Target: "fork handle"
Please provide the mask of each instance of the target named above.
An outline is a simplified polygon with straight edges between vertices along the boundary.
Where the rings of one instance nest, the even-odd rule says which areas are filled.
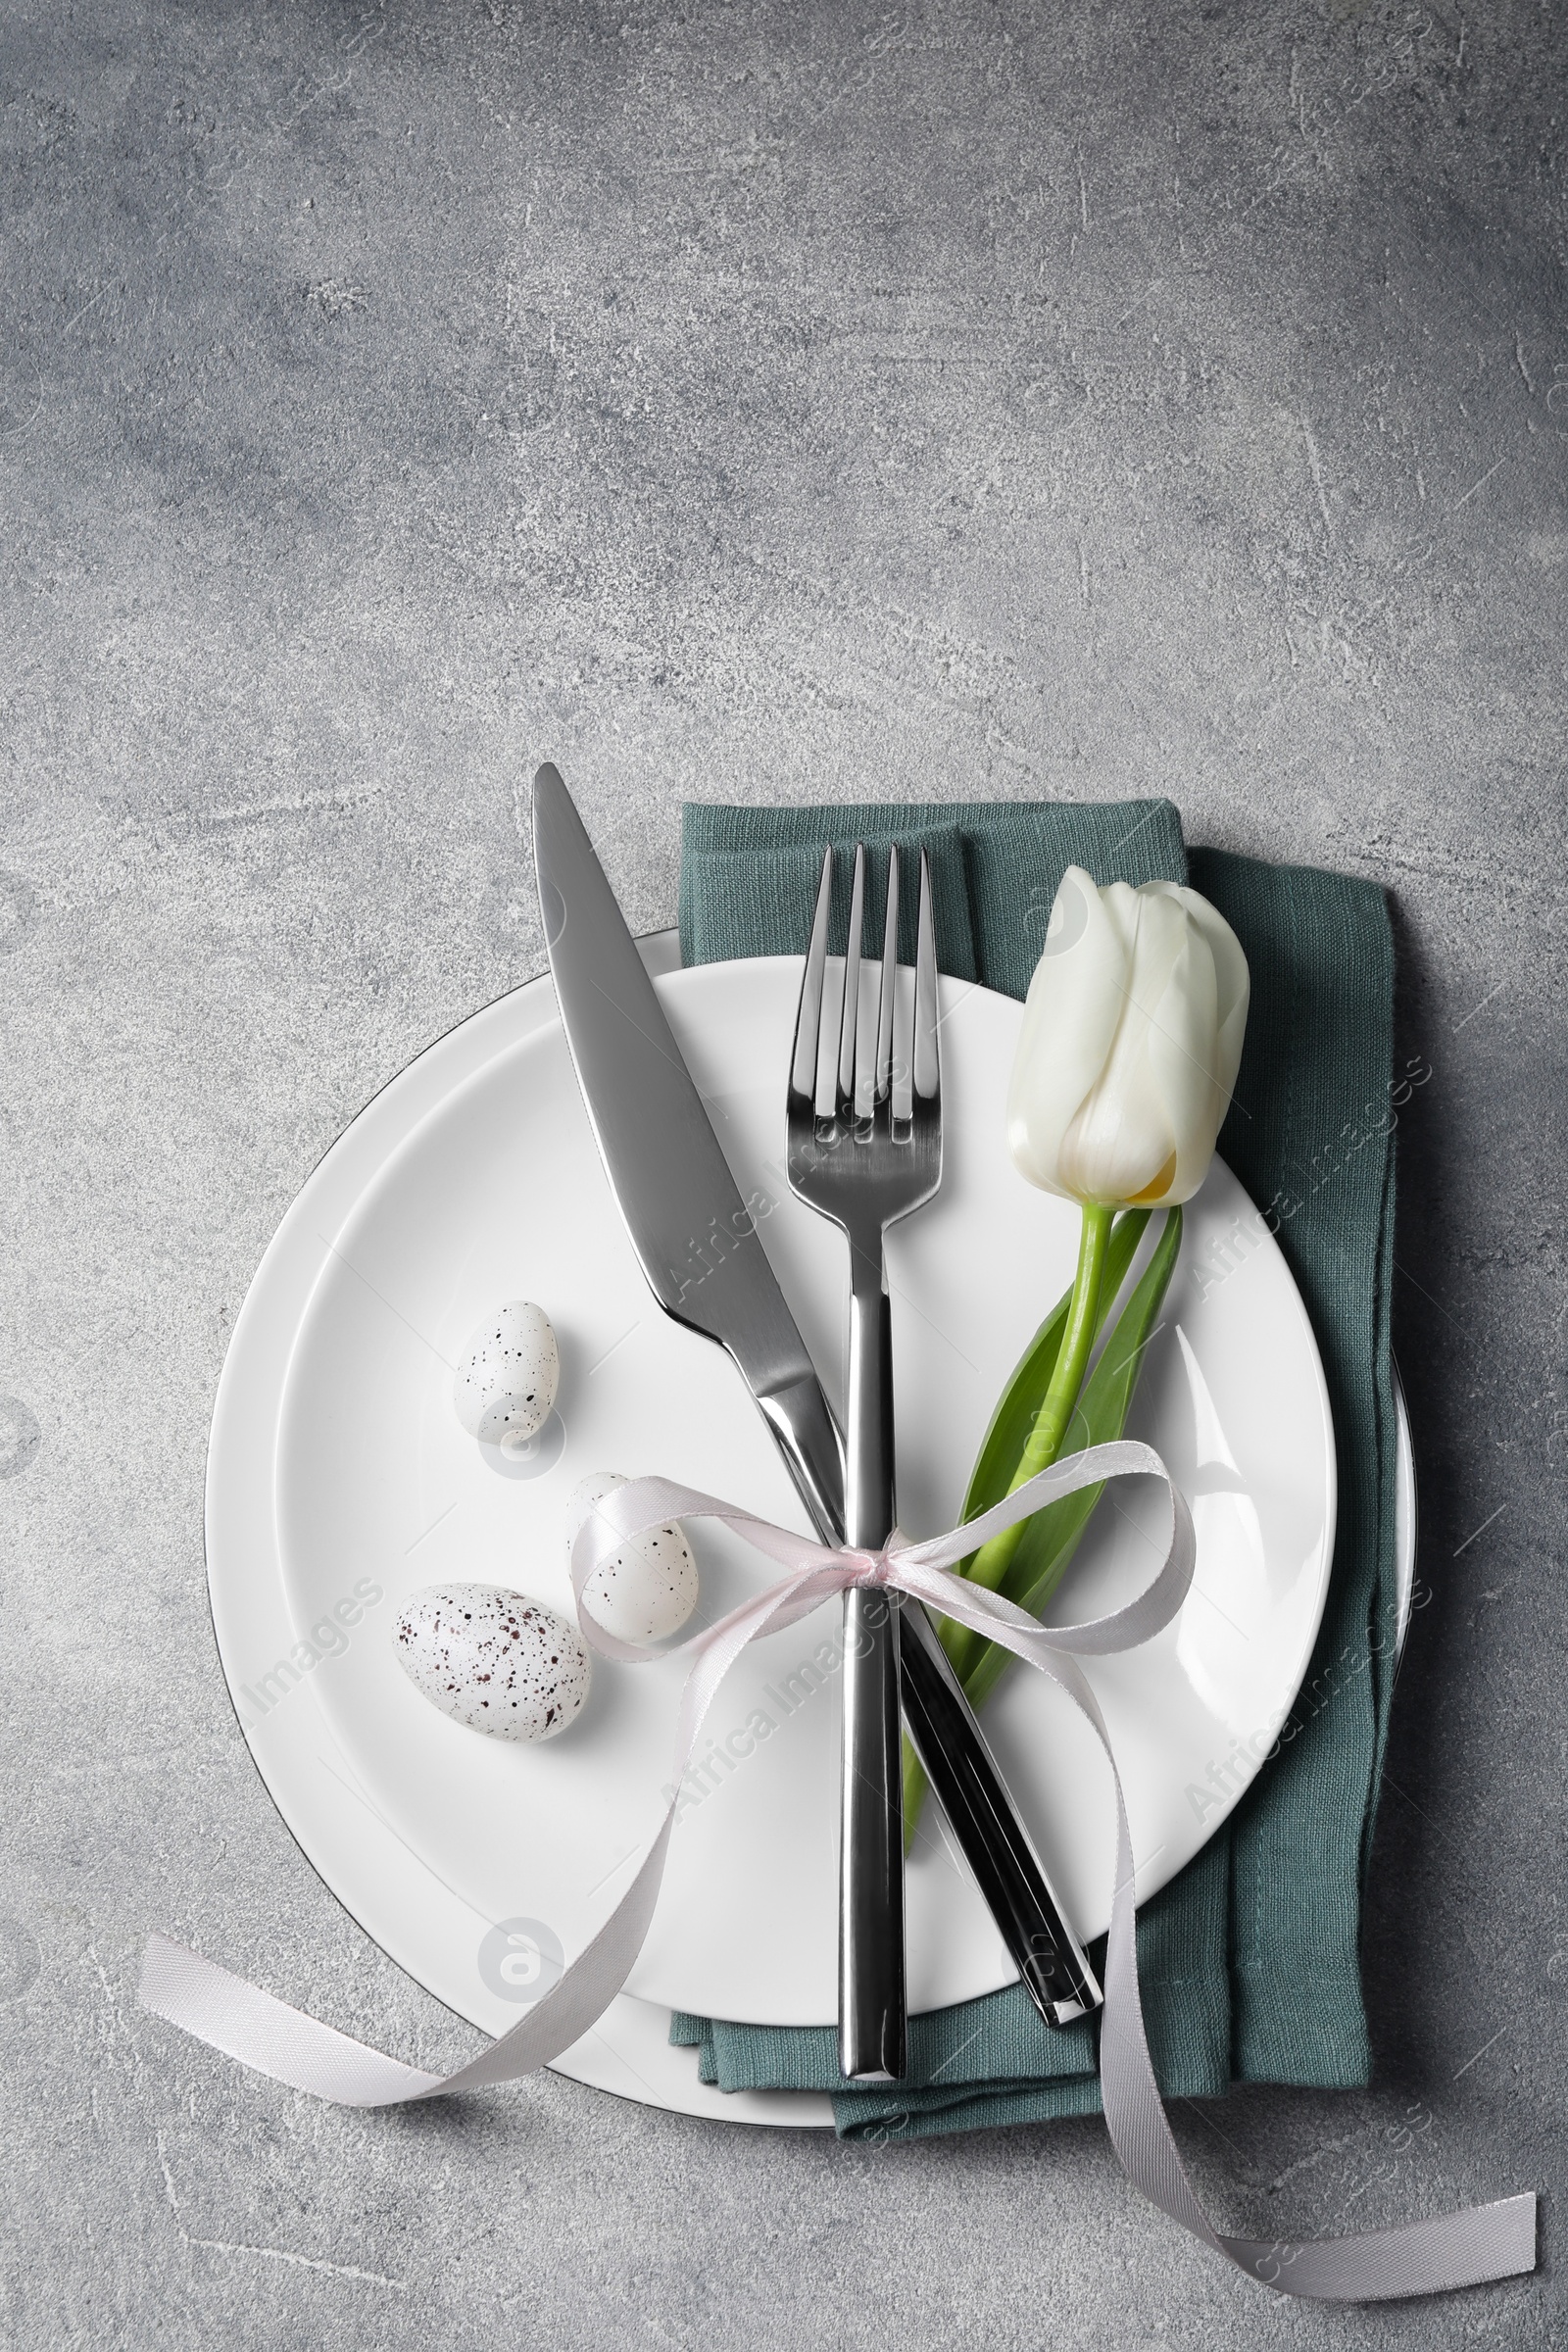
[[[876,1548],[885,1543],[894,1525],[894,1435],[891,1309],[880,1247],[873,1256],[851,1243],[852,1295],[850,1311],[846,1488],[846,1541],[853,1545]]]
[[[858,1589],[845,1593],[840,1935],[840,2068],[846,2080],[900,2081],[906,2072],[906,2053],[900,1698],[900,1614],[894,1595],[883,1590]],[[891,1316],[878,1236],[875,1257],[852,1245],[846,1535],[850,1544],[873,1548],[884,1544],[894,1524]]]

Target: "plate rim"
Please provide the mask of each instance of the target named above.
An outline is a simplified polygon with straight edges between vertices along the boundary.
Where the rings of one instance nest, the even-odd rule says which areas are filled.
[[[482,1040],[488,1017],[516,1006],[517,998],[535,996],[541,1010],[509,1044],[517,1044],[555,1017],[548,969],[523,980],[487,1004],[458,1018],[375,1090],[306,1173],[256,1265],[233,1328],[216,1395],[209,1436],[203,1531],[210,1619],[225,1690],[256,1768],[297,1850],[362,1933],[371,1933],[309,1851],[236,1699],[220,1628],[220,1604],[215,1579],[215,1518],[220,1508],[216,1491],[226,1463],[223,1405],[266,1301],[263,1296],[269,1272],[277,1277],[322,1174],[337,1157],[346,1164],[374,1140],[366,1118],[394,1094],[415,1086],[433,1054],[463,1030],[471,1033],[475,1049],[469,1071],[444,1075],[437,1102],[404,1121],[390,1149],[395,1151],[438,1102],[494,1057]],[[618,2062],[606,2067],[605,2056],[577,2047],[555,2062],[554,2071],[621,2095],[680,2112],[710,2114],[757,2124],[819,2127],[832,2119],[828,2100],[815,2094],[720,2093],[697,2082],[693,2052],[671,2049],[680,2074],[654,2086],[634,2063],[629,2066],[636,2084],[612,2077],[624,2074],[630,2058],[612,2045],[615,2039],[634,2041],[645,2066],[649,2061],[648,2017],[668,2019],[661,2004],[623,1993],[602,2023],[612,2025],[609,2055]],[[268,1446],[269,1465],[274,1460],[277,1431],[292,1351],[332,1243],[319,1234],[316,1271],[305,1284],[282,1357]],[[678,933],[668,929],[645,935],[636,944],[655,977],[680,967]],[[1401,1493],[1408,1487],[1413,1510],[1414,1488],[1407,1417],[1395,1367]],[[1400,1642],[1408,1619],[1408,1590],[1413,1577],[1414,1528],[1411,1524],[1408,1563],[1401,1544]],[[373,1170],[345,1193],[339,1221],[350,1216],[374,1177]],[[1332,1549],[1314,1625],[1314,1641],[1332,1568]],[[1321,1356],[1307,1317],[1320,1383],[1323,1379]],[[1325,1418],[1333,1450],[1333,1429],[1324,1387]],[[1334,1463],[1333,1489],[1337,1515],[1338,1462]],[[349,1137],[357,1137],[358,1152],[345,1152]],[[389,1154],[383,1151],[375,1164],[384,1165]],[[616,2022],[626,2031],[614,2036]]]

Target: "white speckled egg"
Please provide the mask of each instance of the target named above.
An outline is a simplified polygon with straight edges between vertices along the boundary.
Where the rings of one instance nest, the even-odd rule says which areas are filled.
[[[699,1578],[696,1562],[682,1525],[673,1523],[646,1532],[623,1545],[597,1570],[584,1589],[583,1600],[592,1618],[610,1635],[624,1642],[643,1643],[667,1638],[688,1621],[699,1596]],[[617,1473],[594,1473],[580,1481],[568,1503],[567,1535],[568,1554],[590,1511],[607,1494],[630,1482]]]
[[[572,1722],[588,1695],[592,1663],[577,1630],[555,1612],[514,1591],[484,1584],[451,1584],[429,1587],[410,1598],[397,1623],[399,1660],[419,1692],[462,1725],[504,1739],[529,1742],[553,1738]]]
[[[454,1405],[464,1430],[483,1443],[497,1445],[505,1451],[527,1443],[550,1417],[559,1385],[559,1353],[553,1327],[541,1307],[527,1300],[513,1300],[502,1305],[471,1334],[454,1380]]]

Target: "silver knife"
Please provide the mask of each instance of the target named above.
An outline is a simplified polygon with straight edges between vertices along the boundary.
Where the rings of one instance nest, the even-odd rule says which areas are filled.
[[[546,943],[565,1035],[603,1162],[646,1278],[665,1313],[727,1348],[763,1414],[813,1523],[827,1543],[843,1542],[845,1471],[842,1442],[816,1374],[617,903],[558,769],[539,768],[533,787],[533,842]],[[1100,1990],[925,1612],[909,1608],[903,1653],[904,1709],[911,1740],[1034,2004],[1051,2025],[1063,2025],[1100,2002]],[[691,1275],[697,1247],[703,1246],[701,1281]]]

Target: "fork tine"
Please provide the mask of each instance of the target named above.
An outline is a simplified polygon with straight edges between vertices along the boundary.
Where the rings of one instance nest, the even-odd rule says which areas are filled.
[[[840,1119],[854,1120],[856,1108],[857,1052],[865,872],[865,845],[858,844],[856,849],[844,974],[844,989],[839,1049],[837,1113]]]
[[[791,1092],[814,1107],[821,1013],[833,882],[833,852],[830,846],[824,855],[810,939],[804,970],[791,1065]]]
[[[940,1059],[938,1043],[937,965],[931,882],[927,854],[921,851],[913,1043],[913,1090],[916,1100],[936,1101],[940,1092]]]
[[[873,1088],[873,1105],[880,1105],[891,1093],[893,1033],[897,985],[898,944],[900,906],[900,857],[896,844],[890,849],[878,1013],[876,1054]]]

